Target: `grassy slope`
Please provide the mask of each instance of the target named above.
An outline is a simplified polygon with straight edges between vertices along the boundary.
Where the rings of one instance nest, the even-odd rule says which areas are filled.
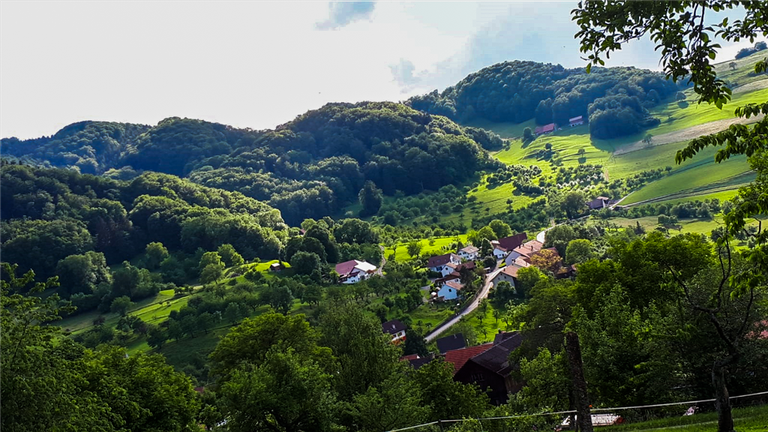
[[[422,245],[421,255],[427,255],[441,253],[456,252],[452,250],[448,250],[449,244],[456,242],[457,238],[463,243],[466,243],[466,235],[459,235],[461,236],[437,237],[431,240],[427,239],[423,239],[418,242]],[[407,242],[403,243],[398,243],[396,246],[396,251],[395,260],[401,262],[410,260],[411,258],[407,251]],[[393,252],[395,248],[391,247],[387,247],[385,250],[385,257],[389,257]],[[434,241],[434,245],[430,245],[430,241]]]
[[[653,182],[628,196],[621,204],[630,204],[687,190],[706,190],[712,186],[724,187],[728,186],[735,188],[753,179],[754,175],[743,175],[748,168],[745,157],[738,157],[719,164],[710,163],[675,172],[671,175]]]
[[[717,415],[714,411],[690,416],[675,417],[636,423],[628,423],[620,426],[602,427],[598,429],[609,432],[630,431],[653,431],[658,432],[670,430],[685,432],[717,432]],[[768,405],[752,407],[733,409],[735,429],[741,432],[755,432],[768,430]],[[682,412],[686,407],[681,407]]]

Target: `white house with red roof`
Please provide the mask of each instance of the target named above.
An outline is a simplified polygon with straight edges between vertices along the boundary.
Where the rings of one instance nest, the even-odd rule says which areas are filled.
[[[584,117],[582,116],[578,116],[569,119],[569,127],[573,127],[585,124],[584,123]]]
[[[369,277],[378,272],[377,267],[365,261],[351,260],[336,265],[334,270],[339,274],[340,282],[344,284],[353,284],[369,278]]]

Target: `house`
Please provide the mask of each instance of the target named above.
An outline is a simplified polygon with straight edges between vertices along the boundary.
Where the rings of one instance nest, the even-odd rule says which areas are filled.
[[[428,260],[427,266],[430,271],[442,273],[444,276],[454,270],[456,269],[453,266],[450,271],[445,272],[445,266],[450,263],[456,266],[461,265],[461,258],[457,254],[451,253],[430,257]]]
[[[440,278],[436,279],[435,280],[434,282],[435,286],[441,286],[446,282],[454,282],[459,283],[461,277],[459,273],[454,271],[454,272]]]
[[[274,262],[276,263],[272,263],[269,267],[269,271],[274,272],[278,272],[282,270],[283,270],[284,266],[279,262]]]
[[[512,266],[507,266],[502,269],[492,280],[491,282],[494,287],[498,286],[498,282],[506,281],[510,283],[514,288],[516,285],[516,280],[519,269],[524,267]]]
[[[512,236],[499,239],[492,242],[491,243],[494,248],[493,253],[497,259],[501,259],[505,257],[512,251],[524,243],[527,239],[527,233],[523,232]]]
[[[437,294],[437,298],[441,298],[444,300],[452,300],[458,298],[460,294],[460,292],[463,288],[463,284],[460,283],[460,282],[448,281],[443,283]]]
[[[436,340],[436,342],[438,349],[441,354],[444,354],[449,351],[461,349],[466,347],[466,342],[462,333],[458,333],[453,335],[444,337]]]
[[[400,343],[406,339],[406,327],[403,323],[398,320],[391,320],[382,324],[382,331],[392,337],[391,342],[396,343]]]
[[[479,249],[474,246],[470,245],[458,250],[458,256],[464,260],[470,261],[474,261],[478,257]]]
[[[510,354],[522,344],[522,337],[517,331],[508,333],[500,333],[495,339],[491,346],[466,360],[453,375],[455,381],[471,384],[475,384],[488,393],[493,404],[498,405],[506,403],[509,394],[518,392],[522,387],[522,383],[515,380],[512,373],[517,366],[509,362]],[[446,362],[448,356],[446,352]]]
[[[593,200],[586,202],[587,207],[591,210],[597,210],[602,209],[609,206],[611,200],[607,197],[599,196]]]
[[[583,116],[576,116],[578,117],[570,118],[569,121],[569,126],[572,127],[578,126],[584,124],[584,120]]]
[[[454,375],[461,369],[468,360],[475,356],[480,354],[489,349],[494,345],[491,343],[487,343],[482,345],[472,346],[455,350],[447,351],[444,356],[444,361],[447,363],[452,363],[454,367]]]
[[[408,361],[410,366],[416,370],[435,359],[435,354],[430,354],[425,357],[421,357],[417,354],[412,354],[410,355],[401,357],[400,360],[403,361]]]
[[[545,134],[554,132],[556,129],[556,125],[555,123],[552,123],[541,126],[535,128],[535,135],[538,136]]]
[[[460,270],[460,263],[459,265],[452,263],[454,262],[449,262],[442,267],[442,271],[440,272],[442,275],[444,277],[454,273],[458,273]]]
[[[532,240],[519,246],[509,253],[505,260],[506,265],[518,265],[526,268],[530,262],[530,257],[534,254],[538,252],[543,248],[543,244],[537,240]]]
[[[334,270],[339,274],[340,282],[344,284],[352,284],[367,279],[378,271],[377,267],[365,261],[351,260],[336,265]]]

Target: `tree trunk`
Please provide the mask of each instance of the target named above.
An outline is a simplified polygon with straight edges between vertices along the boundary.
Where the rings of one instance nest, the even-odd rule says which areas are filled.
[[[570,367],[573,387],[576,398],[577,423],[576,427],[583,432],[593,432],[593,428],[591,420],[591,412],[586,383],[583,372],[583,366],[579,340],[578,335],[574,332],[569,332],[565,334],[566,344],[566,350],[568,357],[568,362]]]
[[[733,432],[734,426],[729,394],[726,384],[725,375],[725,364],[721,361],[716,361],[713,366],[712,373],[712,380],[716,395],[715,406],[718,413],[718,432]]]

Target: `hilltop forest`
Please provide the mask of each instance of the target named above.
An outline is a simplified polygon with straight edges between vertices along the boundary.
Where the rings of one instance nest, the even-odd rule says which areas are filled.
[[[302,115],[291,122],[268,131],[245,130],[199,120],[168,118],[153,127],[105,122],[82,122],[68,126],[51,137],[21,141],[13,138],[1,140],[3,155],[17,157],[30,162],[77,169],[82,172],[126,179],[144,171],[153,171],[187,177],[198,184],[234,191],[265,202],[280,210],[286,222],[295,226],[305,219],[334,215],[344,206],[358,201],[366,182],[373,197],[368,209],[369,214],[376,214],[381,194],[392,196],[397,191],[410,195],[466,181],[481,171],[499,166],[483,148],[500,148],[502,141],[498,136],[480,129],[462,127],[445,118],[430,115],[396,103],[362,103],[358,104],[330,104]]]
[[[673,96],[683,88],[660,73],[630,67],[594,68],[588,74],[583,68],[567,69],[559,65],[545,64],[528,61],[512,61],[495,64],[470,75],[442,92],[436,90],[431,93],[410,98],[406,103],[419,110],[447,117],[463,123],[478,119],[484,119],[496,122],[522,123],[533,118],[539,126],[553,122],[559,125],[567,125],[570,118],[581,116],[589,119],[591,136],[603,139],[635,134],[639,131],[658,124],[659,120],[649,114],[648,109]]]

